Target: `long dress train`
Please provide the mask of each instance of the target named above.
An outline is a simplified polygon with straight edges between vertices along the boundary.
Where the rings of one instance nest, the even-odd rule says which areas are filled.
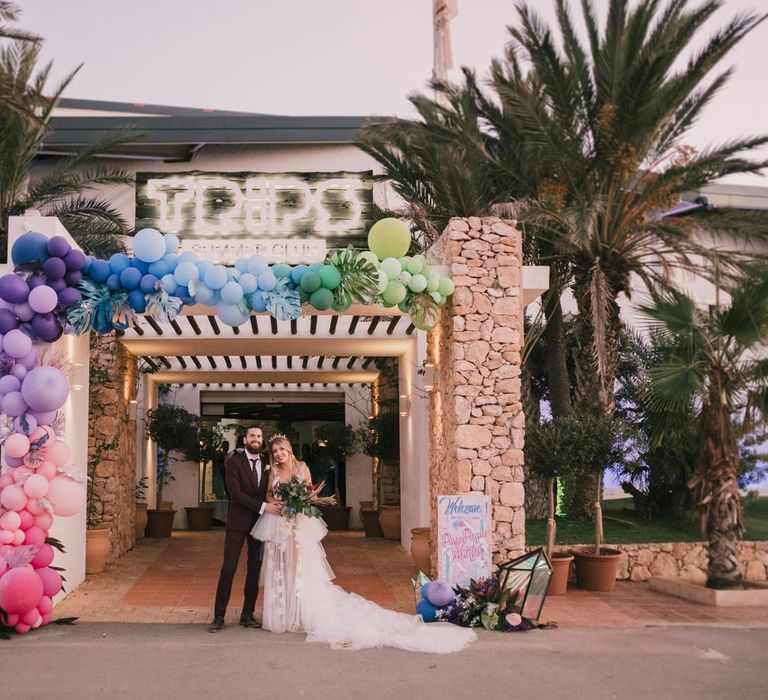
[[[331,582],[334,577],[321,543],[328,530],[321,518],[309,518],[301,514],[291,519],[264,513],[252,531],[254,537],[264,542],[264,558],[262,568],[262,588],[264,596],[263,628],[277,632],[302,631],[307,632],[307,641],[320,642],[357,649],[362,648],[389,646],[411,651],[441,653],[453,652],[464,648],[477,637],[474,631],[444,623],[424,623],[419,616],[387,610],[359,595],[348,593]]]

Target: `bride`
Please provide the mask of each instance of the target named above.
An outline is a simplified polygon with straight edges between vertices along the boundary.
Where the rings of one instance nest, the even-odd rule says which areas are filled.
[[[300,513],[291,519],[265,512],[258,520],[250,534],[265,543],[261,573],[261,586],[264,596],[262,628],[275,632],[307,632],[307,641],[325,642],[337,647],[360,648],[390,646],[412,651],[443,653],[461,650],[477,637],[473,631],[444,623],[425,624],[420,617],[387,610],[355,594],[348,593],[332,583],[334,575],[327,561],[321,541],[327,533],[327,528],[321,518],[308,517]],[[311,484],[311,476],[307,465],[295,458],[290,442],[281,434],[270,439],[270,464],[267,498],[268,502],[277,502],[277,486],[296,478]]]

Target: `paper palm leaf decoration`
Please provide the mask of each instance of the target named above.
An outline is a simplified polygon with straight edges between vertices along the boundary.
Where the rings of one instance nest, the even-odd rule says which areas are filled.
[[[128,327],[135,319],[135,314],[127,303],[128,293],[123,290],[113,292],[104,284],[96,283],[88,279],[84,279],[78,284],[82,295],[82,302],[67,310],[67,319],[76,334],[81,334],[91,328],[95,331],[101,333],[108,333],[115,329],[122,330]]]
[[[180,312],[183,306],[181,299],[177,297],[169,295],[166,290],[161,287],[156,291],[146,296],[147,303],[146,308],[146,312],[159,323],[167,323],[175,319]]]
[[[301,314],[301,301],[298,291],[289,289],[289,285],[288,278],[280,277],[272,291],[262,293],[265,301],[267,310],[276,319],[280,321],[286,321],[295,320],[299,318]]]
[[[440,316],[440,311],[439,307],[432,297],[426,293],[412,295],[410,302],[410,307],[409,311],[413,325],[418,329],[427,331],[433,328],[439,322]]]
[[[368,260],[359,258],[357,252],[349,248],[333,253],[329,263],[337,268],[341,276],[341,281],[334,292],[334,310],[343,311],[349,308],[352,303],[371,304],[377,293],[378,273],[374,265]]]

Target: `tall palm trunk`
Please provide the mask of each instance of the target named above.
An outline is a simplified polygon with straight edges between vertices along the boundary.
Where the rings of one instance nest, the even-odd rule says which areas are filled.
[[[744,579],[739,569],[738,544],[744,533],[743,513],[737,479],[738,443],[734,426],[731,418],[732,410],[727,400],[727,394],[724,388],[727,377],[720,371],[711,377],[708,400],[702,412],[702,417],[705,442],[702,458],[690,485],[697,493],[697,501],[701,510],[703,532],[708,540],[709,555],[707,587],[718,589],[740,587]]]
[[[543,306],[546,322],[543,334],[546,342],[547,351],[545,359],[547,377],[552,413],[555,418],[570,415],[572,407],[570,382],[568,372],[562,307],[560,297],[562,292],[559,287],[553,287],[543,295]]]

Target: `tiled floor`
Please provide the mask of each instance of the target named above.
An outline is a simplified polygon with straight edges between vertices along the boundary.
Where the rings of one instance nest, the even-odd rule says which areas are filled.
[[[203,623],[210,620],[223,547],[223,531],[197,532],[178,531],[168,540],[144,539],[131,551],[101,574],[91,576],[55,609],[57,617],[75,616],[85,621],[188,623]],[[561,626],[595,626],[638,627],[651,625],[692,624],[768,627],[768,608],[710,608],[653,592],[646,583],[619,583],[611,593],[592,593],[571,587],[565,597],[548,597],[542,616],[542,621],[555,621]],[[360,532],[333,532],[323,541],[338,585],[391,609],[413,613],[413,596],[409,578],[417,572],[411,560],[395,541],[365,538]],[[239,616],[244,573],[244,555],[234,585],[228,617],[232,621]]]

